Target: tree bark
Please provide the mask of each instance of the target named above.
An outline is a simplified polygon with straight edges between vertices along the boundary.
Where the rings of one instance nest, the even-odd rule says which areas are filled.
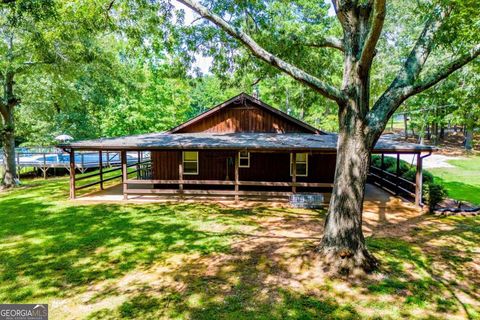
[[[465,136],[465,143],[464,143],[466,151],[471,151],[473,148],[473,125],[467,127],[464,134]]]
[[[377,268],[378,264],[377,260],[368,252],[362,230],[362,216],[365,187],[370,164],[371,138],[366,137],[363,133],[364,126],[361,119],[341,119],[343,124],[340,129],[337,153],[334,186],[325,223],[325,231],[320,247],[320,251],[323,255],[326,269],[333,274],[347,275],[358,271],[365,272],[370,272]]]
[[[5,187],[12,187],[16,185],[16,171],[15,150],[14,127],[14,121],[13,108],[5,108],[5,112],[2,112],[3,125],[1,133],[1,139],[3,155],[4,159],[3,163],[4,169],[2,180],[2,185]]]
[[[15,74],[12,70],[8,70],[4,75],[2,72],[2,80],[4,80],[3,87],[3,99],[0,103],[0,112],[3,125],[0,132],[4,161],[3,160],[4,171],[1,182],[0,184],[7,188],[14,187],[17,183],[16,177],[17,177],[15,157],[15,133],[14,110],[15,106],[20,102],[14,95],[14,80]],[[10,51],[11,49],[11,42],[10,44]]]

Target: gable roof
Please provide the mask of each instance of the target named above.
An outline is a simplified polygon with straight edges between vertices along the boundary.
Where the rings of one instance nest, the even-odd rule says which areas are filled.
[[[216,106],[211,109],[206,111],[182,124],[168,131],[168,133],[178,133],[182,130],[226,108],[235,104],[243,104],[248,101],[258,107],[276,115],[286,121],[302,128],[308,132],[314,134],[325,134],[325,133],[304,122],[297,119],[291,116],[284,112],[273,107],[254,97],[242,92],[242,93]]]

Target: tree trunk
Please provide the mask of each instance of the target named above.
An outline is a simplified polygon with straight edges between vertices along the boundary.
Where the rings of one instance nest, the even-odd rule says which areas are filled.
[[[465,141],[464,146],[467,151],[471,151],[473,148],[473,125],[469,125],[466,129],[464,134],[465,136]]]
[[[438,122],[435,122],[431,125],[433,126],[432,129],[434,141],[434,145],[438,145],[439,141],[439,127]]]
[[[17,184],[16,175],[15,148],[15,138],[14,133],[15,129],[14,118],[14,107],[18,104],[19,100],[15,97],[13,87],[14,89],[14,79],[15,73],[11,71],[6,72],[3,85],[3,100],[0,106],[0,113],[3,121],[3,125],[0,133],[4,159],[3,158],[4,171],[1,183],[4,187],[13,187]],[[11,48],[11,38],[10,40],[10,50]]]
[[[15,151],[14,128],[14,121],[13,108],[6,108],[4,115],[2,112],[3,124],[1,135],[1,140],[4,159],[3,165],[4,167],[4,171],[2,179],[2,185],[5,187],[12,187],[16,185],[16,172]]]
[[[370,141],[361,132],[362,126],[355,124],[353,129],[349,124],[340,127],[334,185],[326,219],[324,235],[320,246],[320,250],[324,256],[326,269],[331,273],[345,275],[358,272],[370,272],[377,268],[378,262],[367,250],[362,230],[362,215],[366,181],[370,163]],[[345,123],[354,121],[341,121]]]
[[[408,138],[408,119],[406,113],[404,113],[404,124],[405,136],[405,140],[409,139]]]

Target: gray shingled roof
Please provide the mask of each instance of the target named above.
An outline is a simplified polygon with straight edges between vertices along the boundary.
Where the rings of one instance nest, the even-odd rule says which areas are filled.
[[[336,150],[337,142],[337,134],[327,134],[323,135],[319,134],[289,133],[282,134],[272,133],[230,133],[226,134],[214,133],[154,133],[147,134],[114,138],[89,140],[67,143],[58,146],[64,148],[101,150],[118,150],[122,149],[131,150],[174,149],[208,149],[275,150],[320,151],[320,150],[331,151]],[[399,142],[381,138],[375,146],[375,151],[396,152],[410,152],[431,151],[435,149],[431,147],[423,145]]]

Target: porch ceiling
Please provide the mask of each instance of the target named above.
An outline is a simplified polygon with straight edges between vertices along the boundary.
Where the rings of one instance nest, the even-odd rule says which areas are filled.
[[[247,150],[296,151],[336,151],[337,143],[337,134],[321,134],[287,133],[283,134],[271,133],[230,133],[226,134],[212,133],[153,133],[147,134],[114,138],[79,141],[59,145],[60,148],[66,148],[96,150],[151,150],[174,149],[214,149]],[[374,152],[407,153],[429,152],[435,150],[433,147],[417,144],[398,142],[381,137],[374,148]]]

